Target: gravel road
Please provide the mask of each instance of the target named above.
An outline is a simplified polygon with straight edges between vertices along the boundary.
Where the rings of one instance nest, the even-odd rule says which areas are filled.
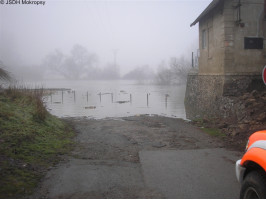
[[[68,118],[64,120],[73,125],[77,133],[75,150],[71,154],[56,166],[50,170],[34,194],[31,198],[238,198],[239,190],[239,185],[236,180],[234,169],[234,162],[241,157],[241,152],[227,150],[224,145],[223,141],[218,138],[210,136],[183,120],[156,116],[144,116],[146,115],[123,118],[111,119],[113,118],[98,120],[79,118]]]

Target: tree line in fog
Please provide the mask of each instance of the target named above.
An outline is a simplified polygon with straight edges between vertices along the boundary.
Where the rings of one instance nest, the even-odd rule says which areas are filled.
[[[173,84],[175,85],[182,84],[186,83],[188,73],[191,68],[191,62],[183,56],[179,56],[181,57],[173,57],[169,59],[168,63],[164,61],[161,62],[158,68],[157,74],[156,75],[155,80],[157,84],[161,84],[168,85]]]
[[[103,67],[99,67],[99,59],[97,55],[88,51],[86,48],[80,45],[74,45],[69,54],[64,54],[61,50],[56,50],[47,55],[43,60],[40,66],[30,66],[13,69],[15,75],[21,75],[26,80],[32,77],[38,80],[43,79],[50,79],[91,80],[112,80],[123,79],[130,80],[147,81],[159,84],[182,84],[186,83],[187,72],[191,69],[191,62],[183,56],[179,57],[173,57],[166,61],[161,61],[157,68],[157,73],[148,65],[139,66],[122,76],[120,77],[119,66],[114,63],[107,64]],[[1,66],[0,70],[4,68]]]
[[[102,69],[98,67],[99,63],[99,60],[97,55],[93,53],[88,52],[86,48],[80,45],[74,45],[70,52],[69,56],[64,54],[61,51],[57,50],[46,56],[42,64],[42,69],[46,69],[44,74],[45,78],[51,78],[55,79],[57,78],[62,79],[60,78],[75,80],[83,79],[87,80],[110,79],[117,79],[120,77],[118,67],[113,64],[108,64]]]

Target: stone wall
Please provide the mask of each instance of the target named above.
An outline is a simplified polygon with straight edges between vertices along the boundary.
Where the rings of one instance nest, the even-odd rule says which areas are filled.
[[[254,90],[259,91],[265,91],[266,89],[266,87],[263,82],[261,73],[260,75],[252,74],[248,74],[246,75],[225,75],[224,77],[223,96],[229,96],[233,97],[237,96],[241,96],[245,93],[250,93]]]
[[[228,75],[199,75],[196,73],[190,73],[188,76],[185,100],[186,114],[188,119],[194,120],[200,118],[209,119],[214,118],[218,118],[223,119],[228,118],[235,119],[235,113],[239,112],[235,109],[235,103],[236,99],[246,93],[250,93],[254,90],[258,91],[258,92],[266,90],[266,87],[263,82],[261,75],[245,75],[247,76],[240,75],[236,76]],[[238,108],[241,109],[241,106]]]
[[[217,102],[218,98],[222,96],[223,90],[223,81],[222,76],[217,75],[213,76],[209,75],[199,75],[190,73],[188,76],[187,81],[185,100],[186,115],[188,119],[192,119],[193,120],[198,118],[202,118],[216,116],[217,112]]]

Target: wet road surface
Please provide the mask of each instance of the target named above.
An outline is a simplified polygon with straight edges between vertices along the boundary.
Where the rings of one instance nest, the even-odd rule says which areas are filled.
[[[183,120],[156,116],[137,116],[125,118],[96,120],[79,118],[68,118],[67,121],[73,125],[77,133],[76,141],[77,143],[75,150],[66,159],[49,171],[32,198],[238,198],[240,187],[236,180],[234,162],[242,156],[240,152],[227,150],[220,139],[210,136]]]

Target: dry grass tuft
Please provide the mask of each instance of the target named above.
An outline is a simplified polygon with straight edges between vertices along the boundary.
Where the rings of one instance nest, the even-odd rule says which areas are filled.
[[[40,121],[44,121],[48,113],[48,112],[43,102],[44,90],[45,89],[41,88],[30,89],[25,86],[13,85],[11,86],[9,86],[5,91],[5,92],[12,100],[19,99],[22,101],[26,100],[25,98],[26,96],[31,103],[36,105],[35,113],[33,115],[35,120]]]

